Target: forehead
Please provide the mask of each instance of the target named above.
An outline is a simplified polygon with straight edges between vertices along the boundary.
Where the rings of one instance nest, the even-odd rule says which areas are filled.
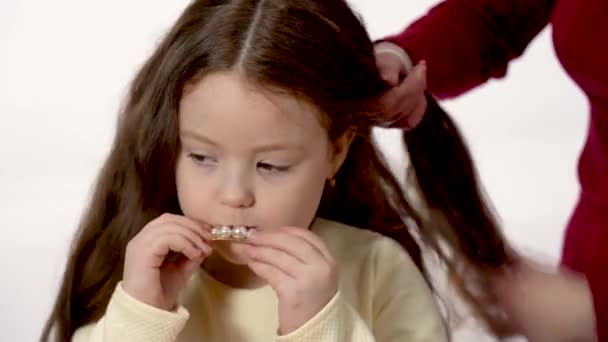
[[[301,142],[324,137],[327,133],[320,123],[320,115],[317,109],[307,102],[286,94],[267,91],[246,81],[235,72],[223,72],[208,75],[195,84],[189,87],[180,101],[179,121],[181,130],[186,129],[214,136],[218,139],[226,139],[230,137],[238,137],[245,142],[250,141],[285,139]]]

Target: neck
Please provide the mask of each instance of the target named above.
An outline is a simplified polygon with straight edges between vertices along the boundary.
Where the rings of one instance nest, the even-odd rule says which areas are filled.
[[[241,265],[232,263],[223,258],[219,253],[213,253],[207,258],[206,258],[201,267],[207,271],[207,273],[220,282],[228,286],[236,288],[245,288],[250,289],[260,287],[266,285],[266,282],[259,277],[246,265]]]

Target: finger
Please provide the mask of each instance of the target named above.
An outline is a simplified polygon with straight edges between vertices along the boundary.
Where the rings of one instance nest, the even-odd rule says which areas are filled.
[[[200,257],[190,258],[180,253],[170,251],[164,261],[165,264],[171,264],[181,269],[190,267],[191,262],[197,266],[200,266],[201,262],[209,255],[205,253],[201,253]],[[168,260],[174,255],[178,257],[173,260]]]
[[[425,95],[420,95],[418,100],[416,101],[407,100],[402,102],[400,109],[400,113],[401,117],[391,123],[389,123],[388,127],[393,128],[398,128],[408,130],[414,128],[419,125],[422,121],[426,112],[428,104]]]
[[[399,74],[394,72],[392,73],[389,71],[385,71],[381,73],[381,78],[385,81],[391,86],[397,86],[399,82]]]
[[[306,229],[303,229],[295,227],[286,227],[292,234],[296,235],[305,240],[317,249],[321,254],[327,261],[333,261],[333,256],[329,249],[323,240],[317,235],[310,230]]]
[[[150,227],[157,227],[174,224],[182,226],[191,230],[201,236],[205,242],[211,241],[211,225],[204,223],[195,221],[187,217],[180,215],[165,213],[152,222],[151,221]]]
[[[408,120],[416,109],[423,107],[426,109],[426,100],[424,93],[426,87],[425,83],[418,80],[416,76],[411,74],[398,86],[393,88],[386,93],[381,100],[387,113],[388,127],[409,127]],[[420,122],[424,111],[413,119],[416,122]]]
[[[417,107],[411,111],[411,114],[407,116],[407,127],[412,128],[414,128],[418,126],[422,121],[426,112],[427,106],[427,101],[424,97],[422,101],[417,104]]]
[[[407,131],[408,131],[412,128],[409,127],[408,118],[407,116],[404,116],[389,124],[388,128],[396,128],[401,129]]]
[[[167,213],[160,215],[156,220],[153,221],[155,226],[161,225],[169,223],[178,223],[184,226],[194,230],[199,231],[204,234],[210,236],[210,231],[212,227],[210,224],[200,221],[195,220],[185,216]]]
[[[386,81],[392,86],[396,86],[399,82],[400,75],[405,74],[405,69],[399,58],[392,53],[384,51],[376,51],[376,65],[380,73],[381,78]]]
[[[250,236],[248,242],[253,245],[274,248],[290,255],[298,259],[302,263],[309,264],[313,264],[323,259],[323,257],[318,250],[305,239],[303,239],[297,235],[291,234],[285,229],[282,229],[277,231],[257,232],[253,232]]]
[[[185,260],[182,266],[183,271],[184,269],[185,274],[190,274],[196,270],[201,264],[204,259],[204,255],[200,257],[195,259],[191,259]]]
[[[414,71],[417,76],[422,82],[424,86],[425,90],[427,86],[427,68],[428,70],[427,64],[425,60],[421,60],[414,68]]]
[[[404,92],[403,88],[399,87],[395,87],[388,91],[384,96],[384,98],[382,99],[384,107],[397,119],[399,115],[403,112],[402,108],[404,103],[409,103],[408,101],[404,102],[403,100],[404,96],[403,92]]]
[[[266,281],[275,291],[280,292],[285,288],[290,287],[290,284],[293,284],[294,279],[275,266],[266,263],[254,261],[248,264],[249,268],[258,276],[262,279]]]
[[[194,230],[190,227],[186,227],[178,223],[172,222],[154,228],[155,235],[162,234],[179,234],[191,241],[192,243],[200,249],[210,253],[211,248],[198,231]]]
[[[424,92],[426,89],[426,65],[423,63],[417,65],[405,78],[398,86],[394,88],[396,96],[398,97],[396,101],[400,102],[405,101],[411,101],[412,99],[424,94]]]
[[[255,244],[257,243],[266,246],[274,247],[294,256],[306,264],[315,264],[321,262],[327,262],[332,260],[331,255],[321,239],[307,229],[292,227],[285,227],[278,231],[270,231],[265,234],[261,234],[261,239],[256,234],[252,234],[251,242]]]
[[[399,95],[394,87],[392,89],[383,94],[381,98],[380,97],[380,102],[383,108],[384,125],[389,127],[395,122],[401,119],[402,115],[402,111],[399,107],[399,101],[398,103]]]
[[[166,256],[171,251],[180,253],[192,260],[196,260],[206,253],[197,247],[194,243],[184,236],[180,234],[163,234],[156,236],[155,240],[151,242],[150,247],[151,255],[152,257],[150,261],[152,267],[161,267]]]
[[[392,66],[388,62],[384,61],[381,61],[378,65],[378,70],[380,71],[380,75],[382,79],[392,86],[394,86],[398,85],[399,81],[399,77],[400,75],[398,67]]]
[[[288,253],[282,250],[271,247],[248,245],[246,247],[246,254],[251,262],[259,263],[259,262],[273,266],[279,269],[284,273],[295,279],[305,265],[303,261]]]

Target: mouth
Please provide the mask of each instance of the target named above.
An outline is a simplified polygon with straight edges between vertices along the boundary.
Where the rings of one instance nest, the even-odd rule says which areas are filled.
[[[247,240],[253,230],[257,230],[257,226],[235,225],[214,225],[211,230],[212,240],[219,241],[240,241]]]

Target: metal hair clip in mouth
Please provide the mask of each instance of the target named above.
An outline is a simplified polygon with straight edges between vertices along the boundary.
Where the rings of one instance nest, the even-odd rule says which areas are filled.
[[[256,227],[240,226],[222,225],[218,225],[211,228],[212,240],[235,241],[240,241],[245,240],[249,237],[251,232],[256,229],[254,228]]]

